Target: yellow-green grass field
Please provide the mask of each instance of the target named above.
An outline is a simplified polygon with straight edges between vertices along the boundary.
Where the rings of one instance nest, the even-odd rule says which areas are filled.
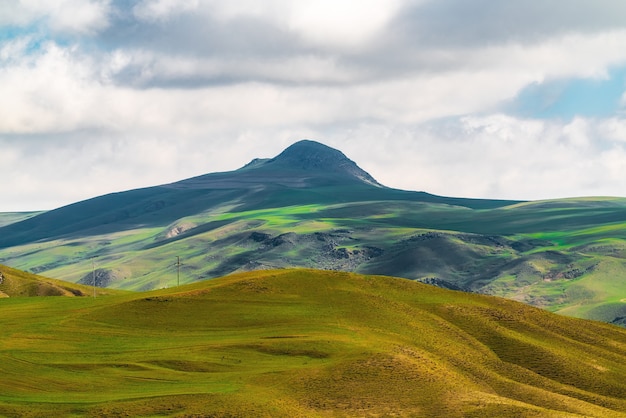
[[[403,279],[314,270],[273,270],[239,274],[169,289],[140,293],[119,293],[89,297],[11,297],[0,300],[0,416],[39,417],[72,416],[154,417],[159,416],[298,417],[364,416],[465,417],[626,417],[626,330],[603,323],[564,317],[515,302],[494,297],[450,291]]]
[[[53,279],[29,273],[2,265],[0,265],[0,272],[1,276],[0,285],[0,298],[17,297],[48,296],[79,296],[94,295],[94,288],[89,286]],[[124,292],[117,290],[98,288],[95,291],[95,295],[119,294]]]
[[[456,289],[505,297],[555,312],[622,325],[626,324],[626,237],[626,199],[596,197],[530,202],[492,207],[485,203],[474,208],[431,202],[396,200],[365,200],[370,194],[364,192],[356,201],[328,203],[322,202],[282,206],[276,202],[260,205],[223,202],[213,208],[194,211],[173,221],[159,218],[159,222],[131,223],[113,227],[107,223],[80,233],[56,235],[0,249],[0,262],[19,269],[71,282],[91,284],[94,264],[105,275],[99,286],[136,291],[164,288],[250,270],[282,268],[316,268],[403,277]],[[0,224],[13,222],[33,214],[0,214]],[[58,224],[63,225],[73,219],[70,215]],[[284,199],[291,198],[290,192],[284,191]]]

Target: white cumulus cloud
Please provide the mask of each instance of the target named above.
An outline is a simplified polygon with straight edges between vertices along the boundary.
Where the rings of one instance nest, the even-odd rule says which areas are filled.
[[[44,0],[4,0],[0,5],[0,25],[12,26],[39,25],[43,22],[54,32],[67,33],[77,35],[91,35],[107,27],[109,22],[110,0],[56,0],[52,1]]]
[[[572,103],[574,117],[527,119],[508,111],[526,88],[563,80],[604,80],[626,72],[626,5],[616,0],[535,2],[476,0],[333,0],[143,0],[132,2],[117,0],[5,0],[0,7],[0,49],[0,176],[13,181],[0,183],[0,194],[6,197],[0,210],[50,208],[103,193],[169,182],[189,176],[238,168],[254,157],[271,157],[301,138],[315,139],[340,149],[385,185],[446,195],[522,199],[624,193],[626,181],[622,179],[626,125],[623,112],[626,99],[626,82],[621,83],[622,106],[604,118],[576,114],[580,104]]]

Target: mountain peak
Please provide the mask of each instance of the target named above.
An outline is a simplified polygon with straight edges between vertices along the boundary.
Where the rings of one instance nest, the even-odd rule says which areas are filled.
[[[269,160],[266,164],[291,169],[307,171],[323,171],[329,173],[334,173],[340,175],[347,175],[376,186],[381,186],[373,177],[363,170],[354,162],[348,158],[340,151],[315,141],[309,140],[302,140],[293,144],[287,148],[280,154],[274,158]]]
[[[342,164],[350,160],[340,151],[315,141],[309,140],[302,140],[293,144],[272,160],[277,162],[286,163],[295,167],[303,169],[331,168],[338,164]]]

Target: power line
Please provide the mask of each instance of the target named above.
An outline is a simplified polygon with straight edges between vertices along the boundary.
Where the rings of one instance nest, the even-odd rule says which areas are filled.
[[[182,264],[181,264],[180,260],[180,256],[177,256],[177,260],[176,264],[177,270],[177,286],[180,286],[180,268]]]
[[[93,288],[93,297],[96,298],[96,278],[95,265],[95,261],[93,257],[92,258],[92,270]]]

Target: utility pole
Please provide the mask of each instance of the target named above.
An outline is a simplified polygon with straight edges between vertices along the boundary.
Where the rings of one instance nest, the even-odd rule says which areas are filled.
[[[180,260],[180,256],[177,256],[177,264],[176,262],[177,270],[177,286],[180,286],[180,267],[181,265]]]
[[[96,298],[96,281],[95,266],[95,262],[93,256],[92,259],[92,270],[93,288],[93,297]]]

